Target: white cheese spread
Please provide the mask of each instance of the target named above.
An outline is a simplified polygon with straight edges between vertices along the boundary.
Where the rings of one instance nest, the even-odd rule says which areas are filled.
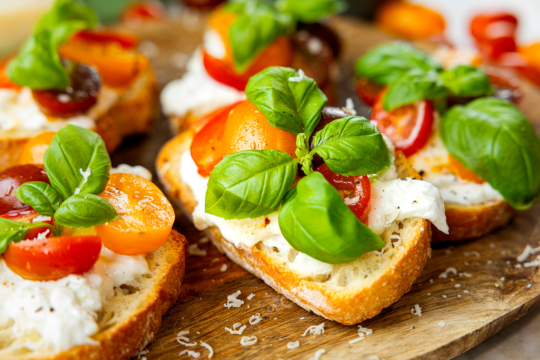
[[[0,327],[11,330],[17,339],[17,346],[31,350],[50,351],[55,353],[66,350],[78,345],[95,343],[91,336],[98,332],[99,328],[97,322],[98,316],[107,300],[114,295],[114,288],[128,283],[138,276],[149,272],[145,256],[125,256],[116,254],[103,247],[99,259],[90,271],[82,275],[71,275],[56,281],[35,281],[25,280],[7,268],[4,261],[0,259]]]
[[[445,202],[449,203],[465,205],[479,205],[495,201],[503,200],[503,198],[497,190],[493,189],[489,183],[485,182],[481,184],[464,180],[451,173],[445,166],[449,162],[448,158],[449,154],[438,134],[434,134],[427,144],[419,151],[408,158],[415,169],[422,174],[424,180],[430,182],[438,188]]]
[[[443,201],[436,188],[430,184],[422,181],[410,180],[396,180],[397,176],[393,165],[378,176],[372,178],[372,207],[369,217],[369,227],[378,234],[382,233],[387,225],[396,220],[401,220],[411,217],[419,217],[428,219],[443,232],[448,232]],[[218,227],[223,237],[237,247],[252,247],[262,241],[264,245],[277,247],[281,252],[286,253],[293,249],[281,233],[278,222],[278,211],[266,216],[270,223],[263,217],[254,219],[228,220],[209,214],[205,212],[205,197],[208,179],[199,175],[189,149],[182,154],[179,174],[182,181],[189,186],[197,203],[192,215],[195,226],[200,230],[213,226]],[[332,271],[333,265],[324,263],[312,258],[305,254],[299,253],[290,264],[291,268],[303,275],[326,274]]]
[[[134,175],[142,177],[150,181],[152,181],[152,173],[146,168],[140,165],[132,166],[125,164],[120,164],[119,166],[111,168],[110,172],[111,174],[116,173],[125,173]]]

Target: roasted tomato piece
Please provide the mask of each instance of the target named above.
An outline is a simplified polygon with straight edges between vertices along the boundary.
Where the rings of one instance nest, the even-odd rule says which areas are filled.
[[[167,239],[171,231],[175,216],[174,210],[171,205],[158,187],[150,181],[136,175],[116,173],[112,173],[106,189],[99,195],[111,203],[121,217],[121,219],[95,227],[97,231],[103,238],[103,243],[105,247],[119,254],[128,255],[143,255],[158,249]]]
[[[471,22],[470,27],[470,31],[481,54],[486,58],[492,60],[497,60],[505,53],[517,51],[517,46],[515,38],[518,21],[513,14],[501,12],[495,12],[493,13],[486,13],[475,16]]]
[[[135,35],[127,34],[123,34],[116,32],[105,30],[81,30],[74,35],[69,41],[77,41],[91,43],[104,44],[108,44],[113,43],[118,45],[125,49],[134,49],[137,45],[139,41]]]
[[[7,66],[11,58],[6,58],[8,59],[0,60],[0,89],[13,89],[17,90],[22,88],[21,86],[11,81],[11,80],[8,76],[6,70],[7,70]]]
[[[21,152],[19,159],[19,164],[43,164],[44,153],[50,145],[55,134],[55,132],[43,132],[30,139],[24,146]]]
[[[129,5],[125,10],[122,16],[123,21],[129,22],[145,20],[153,20],[160,19],[164,17],[166,12],[164,6],[158,1],[142,1],[138,2],[135,2]]]
[[[372,108],[371,120],[374,120],[377,124],[377,128],[384,134],[389,137],[397,150],[401,150],[406,156],[410,156],[423,147],[429,139],[432,130],[434,114],[434,108],[432,102],[428,100],[419,101],[414,104],[403,106],[388,112],[383,107],[382,100],[387,90],[383,90]]]
[[[345,203],[357,217],[362,222],[366,224],[368,220],[368,216],[371,208],[371,185],[367,176],[345,176],[332,172],[326,164],[318,166],[315,171],[320,172],[330,184],[338,190],[344,199]]]
[[[230,112],[238,103],[235,104],[223,107],[200,119],[195,126],[198,127],[202,126],[201,130],[195,134],[190,149],[192,157],[198,168],[198,171],[201,176],[208,177],[216,164],[224,157],[221,144],[226,123]]]
[[[57,280],[72,274],[81,274],[90,270],[98,259],[101,249],[101,236],[95,235],[86,235],[82,236],[67,236],[53,237],[41,240],[24,240],[17,243],[11,243],[3,255],[4,260],[9,269],[25,279],[39,281]]]
[[[27,210],[16,210],[10,211],[0,216],[1,217],[9,220],[23,222],[39,222],[46,223],[54,227],[54,222],[53,218],[40,216],[34,209],[29,209]],[[51,230],[47,227],[42,227],[38,228],[31,229],[26,233],[25,239],[29,240],[38,238],[38,236],[42,238],[48,238],[52,236]]]
[[[16,197],[14,193],[23,183],[34,181],[38,181],[50,183],[44,167],[42,165],[28,164],[26,165],[17,165],[0,172],[0,215],[4,214],[10,211],[17,210],[26,210],[30,209],[30,205],[22,204]]]
[[[66,62],[71,81],[71,86],[65,89],[36,90],[32,90],[33,96],[41,110],[46,114],[58,117],[67,117],[86,112],[91,107],[96,104],[99,91],[101,87],[101,79],[96,69],[87,65],[70,62]]]
[[[356,92],[358,96],[365,104],[369,106],[373,106],[377,99],[380,93],[383,89],[383,86],[375,83],[366,78],[358,78],[355,82],[355,86]]]
[[[478,177],[475,173],[468,169],[458,160],[453,157],[454,156],[449,155],[449,166],[451,171],[457,176],[464,180],[480,184],[485,182],[484,180]]]

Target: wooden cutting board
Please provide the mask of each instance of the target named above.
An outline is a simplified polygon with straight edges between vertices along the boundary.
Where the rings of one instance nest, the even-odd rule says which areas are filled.
[[[529,243],[536,248],[540,240],[540,206],[518,213],[513,222],[505,228],[481,239],[457,245],[436,246],[424,271],[408,293],[378,316],[362,323],[363,327],[371,329],[373,333],[360,342],[348,344],[357,337],[358,326],[344,326],[307,312],[279,294],[221,254],[210,244],[201,239],[202,235],[180,213],[175,228],[208,253],[205,257],[189,256],[181,297],[177,303],[164,317],[160,331],[144,356],[148,359],[187,359],[189,355],[178,356],[183,349],[199,352],[202,360],[210,354],[199,342],[203,341],[213,348],[215,359],[308,359],[321,349],[326,351],[321,359],[449,359],[466,351],[533,309],[540,301],[540,279],[537,268],[516,268],[516,258]],[[137,32],[144,41],[141,46],[151,57],[161,84],[181,76],[187,58],[201,41],[205,15],[186,11],[175,14],[173,19],[156,23],[150,23],[128,29]],[[374,45],[391,39],[369,25],[353,19],[340,17],[330,22],[342,37],[344,48],[338,74],[340,104],[348,97],[353,97],[360,114],[367,115],[367,109],[355,98],[352,80],[352,67],[355,59]],[[141,164],[153,170],[155,158],[159,149],[170,136],[166,120],[162,115],[150,136],[128,140],[113,158],[114,163]],[[540,123],[540,96],[537,90],[525,85],[528,91],[521,105],[538,129]],[[241,290],[239,298],[246,302],[239,308],[226,309],[227,296]],[[190,331],[189,340],[198,344],[187,348],[177,341],[177,333],[183,330]],[[324,323],[324,335],[302,336],[309,326]],[[224,329],[238,322],[247,326],[242,335],[232,335]],[[240,344],[241,336],[256,336],[258,340],[255,345],[245,347]],[[249,324],[250,317],[258,312],[263,320],[253,326]],[[458,274],[439,277],[449,267],[457,268]],[[422,309],[422,316],[414,315],[411,311],[417,303]],[[290,350],[287,343],[299,340],[299,348]],[[246,300],[249,294],[256,294],[252,300]]]

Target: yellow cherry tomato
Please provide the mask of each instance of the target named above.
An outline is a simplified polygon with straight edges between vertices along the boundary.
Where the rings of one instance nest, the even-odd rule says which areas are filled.
[[[43,160],[44,154],[50,145],[55,134],[55,132],[44,132],[30,139],[24,146],[20,155],[19,160],[19,164],[23,165],[26,164],[43,164]]]

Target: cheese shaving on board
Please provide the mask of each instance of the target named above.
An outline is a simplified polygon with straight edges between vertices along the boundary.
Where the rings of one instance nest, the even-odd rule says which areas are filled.
[[[360,341],[365,339],[365,334],[363,333],[358,333],[359,336],[360,337],[353,340],[349,341],[349,344],[352,344]]]
[[[201,353],[189,350],[184,350],[178,355],[181,356],[185,354],[186,354],[191,357],[195,358],[199,358]]]
[[[287,344],[287,348],[290,349],[295,349],[299,347],[299,341],[294,341],[296,342],[290,342]]]
[[[244,330],[247,326],[246,325],[240,326],[243,324],[239,323],[235,323],[234,325],[233,323],[233,327],[232,331],[230,328],[225,327],[225,331],[226,330],[230,332],[230,334],[234,334],[241,335]]]
[[[252,293],[251,294],[247,296],[248,301],[249,300],[252,300],[256,295]]]
[[[411,309],[411,313],[414,315],[416,315],[420,317],[422,316],[421,306],[420,308],[419,304],[417,304]]]
[[[533,255],[539,252],[540,252],[540,247],[536,248],[533,248],[531,245],[527,244],[525,248],[521,254],[517,257],[517,261],[520,263],[522,263],[531,255]]]
[[[540,254],[536,259],[530,262],[524,263],[523,266],[524,267],[526,268],[540,266]]]
[[[317,350],[314,355],[314,356],[309,358],[309,360],[319,360],[322,355],[326,352],[324,349],[320,349],[322,350]]]
[[[227,265],[225,264],[223,264],[220,269],[221,272],[225,272],[227,269]]]
[[[232,307],[238,308],[245,303],[244,302],[244,301],[236,298],[241,294],[241,291],[239,290],[232,294],[227,296],[227,303],[223,305],[229,309]]]
[[[471,251],[469,252],[463,252],[463,255],[466,257],[475,256],[479,258],[481,257],[481,254],[477,251]]]
[[[210,354],[209,352],[208,359],[212,358],[212,357],[214,353],[213,348],[209,345],[206,343],[201,341],[200,345],[203,347],[204,347],[209,350]]]
[[[202,249],[199,249],[197,243],[189,245],[188,250],[189,255],[196,256],[205,256],[207,255],[207,251]]]
[[[439,275],[439,278],[443,278],[444,279],[448,278],[448,274],[451,273],[453,273],[455,276],[458,272],[457,269],[453,267],[449,267],[451,268],[447,268],[444,272]]]
[[[319,335],[324,334],[324,323],[320,323],[322,324],[310,326],[304,333],[302,336],[307,336],[305,335],[309,332],[310,335]]]
[[[250,317],[249,322],[252,325],[254,325],[260,322],[262,319],[259,313],[256,313],[256,314]]]
[[[254,345],[257,341],[257,337],[255,336],[250,337],[246,336],[243,336],[240,343],[241,343],[242,346],[247,346]]]
[[[437,324],[441,327],[445,327],[446,325],[447,324],[443,321],[441,321]]]

